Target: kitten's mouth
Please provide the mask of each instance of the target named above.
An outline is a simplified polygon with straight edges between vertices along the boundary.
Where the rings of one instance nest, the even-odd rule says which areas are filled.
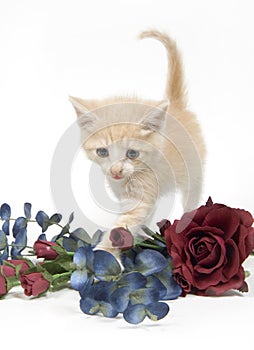
[[[123,176],[117,175],[113,175],[112,178],[116,180],[124,179],[123,178]]]

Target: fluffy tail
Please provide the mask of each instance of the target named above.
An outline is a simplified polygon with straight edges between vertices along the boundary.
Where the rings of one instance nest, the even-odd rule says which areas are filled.
[[[168,76],[166,88],[166,93],[172,107],[176,107],[180,109],[186,108],[186,94],[183,80],[183,76],[182,61],[175,42],[167,35],[155,30],[145,31],[141,33],[139,37],[140,39],[147,38],[153,38],[160,41],[165,47],[167,51],[168,59]]]

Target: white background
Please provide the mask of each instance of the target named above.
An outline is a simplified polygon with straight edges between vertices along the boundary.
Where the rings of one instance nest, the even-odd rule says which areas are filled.
[[[50,174],[51,160],[58,141],[76,117],[68,99],[68,94],[85,98],[98,98],[114,94],[135,93],[142,97],[159,99],[163,98],[166,75],[166,60],[164,48],[153,40],[138,41],[136,37],[140,31],[150,28],[164,29],[176,40],[182,53],[189,96],[189,107],[198,115],[207,143],[208,152],[204,199],[211,195],[214,201],[254,212],[253,187],[254,172],[253,157],[253,133],[254,29],[252,0],[215,0],[211,1],[193,0],[138,0],[109,0],[105,1],[57,0],[16,0],[6,1],[0,0],[0,116],[1,120],[0,147],[1,156],[0,183],[0,201],[9,203],[13,208],[14,216],[21,214],[23,203],[28,201],[34,204],[34,212],[40,208],[50,213],[55,210],[50,189]],[[138,328],[126,326],[122,320],[109,320],[87,317],[79,313],[77,293],[71,291],[28,303],[20,295],[8,297],[8,301],[1,301],[1,321],[8,321],[7,334],[17,333],[15,319],[20,318],[17,342],[22,340],[23,322],[27,333],[30,326],[39,333],[39,323],[55,340],[57,332],[63,345],[87,346],[87,338],[102,346],[111,343],[113,347],[137,347],[136,341],[142,342],[142,348],[148,348],[152,345],[183,348],[193,346],[202,348],[219,347],[219,336],[229,349],[252,343],[247,339],[253,315],[253,293],[242,297],[231,297],[214,299],[190,297],[172,302],[172,315],[160,323],[150,326],[149,322]]]

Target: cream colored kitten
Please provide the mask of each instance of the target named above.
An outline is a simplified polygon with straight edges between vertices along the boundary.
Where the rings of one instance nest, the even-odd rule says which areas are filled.
[[[72,97],[70,99],[76,111],[81,129],[81,135],[84,149],[90,159],[98,163],[103,170],[113,191],[123,204],[123,210],[114,226],[126,226],[135,234],[141,234],[141,224],[147,224],[156,206],[157,199],[166,193],[179,189],[182,194],[182,203],[185,211],[193,209],[197,206],[202,184],[202,166],[205,155],[204,143],[199,125],[193,113],[187,110],[181,60],[175,42],[166,35],[156,31],[146,31],[141,34],[141,38],[151,37],[157,39],[165,46],[168,56],[168,75],[165,100],[157,101],[126,97],[114,97],[102,100],[88,100]],[[110,230],[104,237],[99,247],[110,251],[112,247],[109,237]]]

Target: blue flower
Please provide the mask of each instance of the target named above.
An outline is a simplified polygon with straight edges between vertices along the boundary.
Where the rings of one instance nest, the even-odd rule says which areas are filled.
[[[100,250],[96,250],[94,253],[94,259],[93,264],[95,277],[99,280],[104,281],[113,281],[117,280],[120,276],[122,271],[121,272],[121,267],[119,263],[113,255],[106,251]]]
[[[168,267],[169,263],[165,257],[159,252],[151,249],[146,249],[142,250],[136,254],[133,250],[126,255],[124,253],[123,263],[126,271],[137,271],[141,273],[145,276],[148,276],[161,271]]]
[[[52,215],[50,218],[44,211],[39,211],[36,216],[35,218],[39,226],[41,226],[42,230],[42,232],[45,232],[48,228],[50,226],[55,224],[59,224],[62,218],[62,215],[57,213]]]
[[[147,305],[139,304],[130,305],[124,312],[123,315],[124,319],[129,323],[134,324],[138,324],[142,322],[145,318],[146,316],[152,320],[153,321],[157,321],[161,319],[167,315],[169,311],[169,307],[166,303],[162,302],[155,302]]]
[[[162,284],[165,288],[166,292],[164,296],[160,299],[163,300],[172,300],[178,298],[182,293],[182,289],[180,285],[174,280],[171,270],[171,268],[168,268],[154,275]]]
[[[80,307],[83,312],[89,315],[93,315],[98,313],[102,313],[104,317],[113,318],[115,318],[117,316],[118,312],[113,308],[111,304],[103,301],[99,301],[91,298],[80,299]]]
[[[84,247],[80,247],[76,252],[74,255],[73,260],[75,271],[72,273],[70,282],[73,289],[80,291],[87,281],[89,277],[94,276],[93,266],[94,254],[93,250],[92,250],[91,246],[88,246]]]
[[[9,205],[5,203],[1,205],[0,210],[0,218],[3,220],[9,220],[11,215],[11,209]]]
[[[83,287],[89,277],[93,276],[97,279],[101,281],[116,281],[121,274],[121,269],[120,265],[114,256],[106,251],[100,250],[93,251],[91,245],[86,245],[88,246],[78,248],[78,249],[74,255],[73,260],[74,265],[75,269],[71,276],[71,285],[73,289],[80,291]]]
[[[12,229],[14,239],[16,240],[12,243],[11,255],[12,259],[17,259],[21,256],[21,252],[26,248],[27,244],[27,219],[24,217],[18,217],[15,221],[15,222]]]
[[[102,313],[106,317],[113,318],[117,316],[118,312],[111,304],[109,301],[109,296],[111,291],[115,284],[115,282],[111,282],[101,281],[94,283],[94,279],[90,277],[87,281],[80,292],[81,297],[80,304],[81,309],[85,314],[92,315],[99,313]]]

